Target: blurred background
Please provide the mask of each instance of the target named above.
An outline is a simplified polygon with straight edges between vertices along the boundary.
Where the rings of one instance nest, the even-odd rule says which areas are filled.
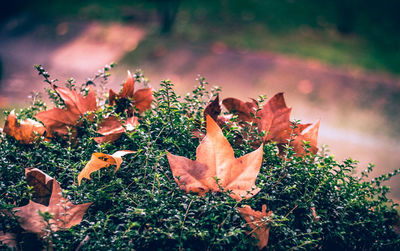
[[[374,176],[400,168],[400,14],[400,2],[395,0],[336,0],[206,0],[200,1],[178,0],[77,0],[61,1],[39,0],[15,0],[2,3],[0,10],[0,110],[22,107],[30,102],[28,97],[33,90],[43,92],[44,84],[33,68],[33,64],[42,64],[52,77],[63,81],[71,77],[82,83],[106,64],[116,61],[118,65],[112,72],[109,87],[117,89],[126,77],[126,70],[142,69],[156,89],[161,79],[171,79],[180,95],[190,91],[197,83],[195,79],[201,73],[211,84],[223,87],[222,98],[232,96],[245,99],[264,94],[270,97],[277,92],[285,92],[287,104],[293,107],[293,118],[309,123],[321,119],[319,145],[328,145],[331,152],[339,161],[350,157],[360,161],[359,171],[365,169],[369,163],[375,163]],[[400,201],[400,177],[395,177],[388,183],[393,189],[391,196],[395,201]]]

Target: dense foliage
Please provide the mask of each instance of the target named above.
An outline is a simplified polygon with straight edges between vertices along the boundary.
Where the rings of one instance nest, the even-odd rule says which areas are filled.
[[[182,97],[175,93],[171,81],[162,81],[160,89],[154,92],[154,100],[151,109],[139,114],[140,122],[136,129],[123,135],[116,142],[99,144],[94,141],[97,126],[106,114],[114,114],[115,107],[106,104],[94,113],[94,122],[89,122],[90,113],[82,117],[82,123],[78,130],[78,140],[55,138],[28,145],[24,145],[4,133],[0,135],[0,208],[8,210],[27,204],[32,195],[32,188],[27,186],[24,173],[26,167],[36,167],[57,179],[63,189],[64,197],[76,204],[92,202],[81,223],[65,231],[52,232],[39,242],[33,234],[26,234],[13,217],[0,212],[0,231],[17,233],[18,247],[27,250],[40,246],[57,250],[75,250],[78,246],[82,250],[143,250],[147,249],[224,250],[245,250],[256,249],[257,240],[248,234],[251,230],[236,209],[246,204],[259,211],[265,203],[271,212],[270,233],[267,249],[274,250],[324,249],[365,250],[394,250],[400,248],[399,238],[392,228],[397,221],[396,205],[386,196],[390,189],[381,183],[394,175],[398,171],[370,180],[367,175],[372,171],[372,166],[362,173],[362,178],[351,176],[358,162],[349,159],[340,164],[323,149],[317,154],[298,156],[287,146],[280,155],[275,143],[264,144],[263,164],[255,185],[262,189],[255,197],[239,202],[231,198],[227,192],[211,193],[201,196],[181,190],[175,182],[166,156],[166,152],[194,159],[199,141],[191,132],[200,129],[205,132],[204,108],[220,90],[215,88],[208,92],[207,83],[202,77],[193,92]],[[128,155],[118,171],[114,173],[114,168],[104,168],[91,175],[91,180],[83,180],[79,187],[76,178],[94,152],[113,153],[119,150],[133,150],[137,153]],[[232,145],[236,156],[241,156],[254,150],[253,143],[245,138],[237,144],[238,140],[244,132],[259,135],[254,128],[237,127],[224,128],[224,134]],[[45,109],[45,103],[36,99],[32,106],[18,112],[21,118],[32,118],[37,112]],[[135,75],[137,82],[145,82],[143,77],[138,71]],[[57,96],[51,92],[56,105],[63,106]],[[79,89],[70,81],[67,87]],[[46,80],[52,82],[46,74]],[[232,117],[233,123],[238,117]],[[84,91],[86,84],[80,88]],[[259,97],[261,103],[265,98]]]

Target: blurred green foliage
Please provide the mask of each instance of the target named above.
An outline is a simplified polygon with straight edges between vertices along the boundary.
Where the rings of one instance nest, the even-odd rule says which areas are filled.
[[[330,64],[349,66],[356,66],[368,69],[400,73],[400,16],[397,12],[400,8],[400,2],[393,0],[378,1],[374,0],[341,0],[337,1],[323,0],[271,0],[267,1],[259,0],[217,0],[191,1],[167,0],[163,1],[155,0],[123,0],[109,1],[105,0],[61,1],[40,0],[36,1],[19,0],[13,3],[13,11],[19,10],[29,12],[38,20],[48,20],[71,19],[89,20],[96,19],[105,21],[138,22],[144,24],[153,24],[161,21],[161,29],[165,31],[165,13],[170,12],[179,6],[173,30],[179,35],[178,39],[198,40],[202,42],[207,41],[222,41],[231,46],[256,50],[270,50],[289,54],[293,54],[308,58],[315,58]]]

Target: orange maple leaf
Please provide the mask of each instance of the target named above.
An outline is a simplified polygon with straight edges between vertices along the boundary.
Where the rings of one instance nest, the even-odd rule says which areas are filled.
[[[52,134],[57,134],[62,136],[68,134],[68,127],[76,131],[76,127],[79,126],[78,122],[79,118],[87,112],[91,111],[95,111],[97,108],[96,98],[94,93],[91,89],[86,97],[84,97],[75,91],[70,90],[66,88],[56,87],[55,90],[63,100],[67,109],[54,108],[50,110],[46,111],[39,112],[35,117],[41,121],[42,121],[48,131]]]
[[[55,179],[52,185],[52,191],[49,203],[49,205],[47,206],[31,201],[25,206],[14,208],[13,210],[18,218],[20,225],[24,230],[42,235],[45,235],[44,229],[45,231],[47,224],[43,219],[39,212],[49,212],[53,217],[49,220],[49,224],[52,231],[57,231],[67,229],[81,222],[85,212],[92,203],[87,203],[75,205],[66,198],[62,197],[61,187]]]
[[[236,159],[232,147],[224,136],[221,129],[211,117],[207,114],[207,134],[198,147],[196,153],[197,159],[193,161],[187,158],[167,153],[167,157],[174,177],[180,188],[187,192],[191,191],[203,195],[208,191],[220,191],[220,187],[231,191],[230,196],[238,201],[252,197],[261,190],[255,186],[255,181],[257,177],[262,163],[263,151],[263,144],[256,150],[246,155]],[[216,178],[219,180],[217,185]]]
[[[5,133],[13,137],[17,140],[24,144],[28,144],[32,143],[40,136],[44,135],[46,130],[44,126],[40,123],[31,119],[27,119],[22,121],[18,121],[15,114],[13,109],[8,116],[3,129]]]
[[[134,105],[139,111],[141,113],[150,108],[153,98],[153,93],[152,88],[146,88],[135,91],[135,81],[130,72],[128,70],[128,76],[126,81],[124,84],[122,89],[119,94],[115,93],[111,88],[109,91],[109,104],[112,105],[117,104],[117,112],[121,112],[128,108],[129,111],[129,107],[126,107],[126,104],[130,104],[130,99],[132,99]]]
[[[126,150],[121,150],[123,151],[118,151],[111,155],[106,154],[102,153],[93,153],[89,162],[87,163],[78,176],[78,184],[80,185],[83,178],[90,180],[90,174],[103,168],[112,165],[116,165],[115,173],[118,170],[120,166],[123,161],[121,157],[127,154],[135,153],[134,151]]]
[[[129,118],[123,123],[115,117],[114,116],[110,116],[105,119],[100,123],[99,128],[96,132],[104,136],[96,137],[94,139],[97,143],[112,142],[113,142],[121,137],[124,132],[133,130],[139,123],[137,117],[133,116]]]
[[[269,237],[269,232],[270,228],[268,224],[269,222],[268,216],[269,217],[273,213],[272,211],[266,212],[267,208],[265,204],[262,207],[262,211],[254,211],[250,206],[246,205],[242,208],[238,208],[239,213],[241,213],[241,214],[247,223],[247,225],[251,227],[253,229],[251,232],[253,237],[254,237],[259,240],[258,241],[258,247],[260,250],[267,246]]]

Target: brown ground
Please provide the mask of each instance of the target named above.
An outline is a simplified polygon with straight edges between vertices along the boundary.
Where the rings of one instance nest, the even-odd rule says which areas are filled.
[[[234,96],[244,99],[262,94],[271,96],[277,92],[285,92],[288,105],[293,107],[293,118],[300,119],[305,122],[321,120],[320,137],[319,144],[328,144],[331,151],[340,160],[350,156],[354,159],[360,160],[360,170],[365,169],[368,162],[376,163],[375,175],[383,173],[400,167],[400,146],[397,142],[399,138],[397,112],[400,108],[396,94],[400,93],[400,79],[388,75],[362,72],[325,66],[315,61],[298,59],[266,52],[239,51],[218,43],[210,45],[193,45],[185,41],[168,48],[156,42],[156,46],[148,52],[144,61],[136,65],[121,64],[114,73],[109,86],[116,88],[124,80],[126,70],[140,67],[156,89],[160,80],[168,78],[174,82],[179,93],[183,94],[191,90],[196,83],[195,79],[198,74],[206,77],[211,84],[221,86],[223,97]],[[135,49],[140,41],[147,36],[143,28],[118,24],[80,23],[60,23],[62,24],[34,26],[29,32],[14,34],[5,28],[0,34],[0,56],[3,61],[3,77],[0,88],[0,106],[12,105],[26,103],[28,94],[33,90],[41,91],[44,84],[33,68],[33,64],[41,64],[58,79],[63,80],[71,76],[80,81],[94,74],[99,68],[112,61],[131,62],[131,58],[139,52]],[[395,177],[390,184],[393,189],[392,197],[400,200],[400,177]]]

